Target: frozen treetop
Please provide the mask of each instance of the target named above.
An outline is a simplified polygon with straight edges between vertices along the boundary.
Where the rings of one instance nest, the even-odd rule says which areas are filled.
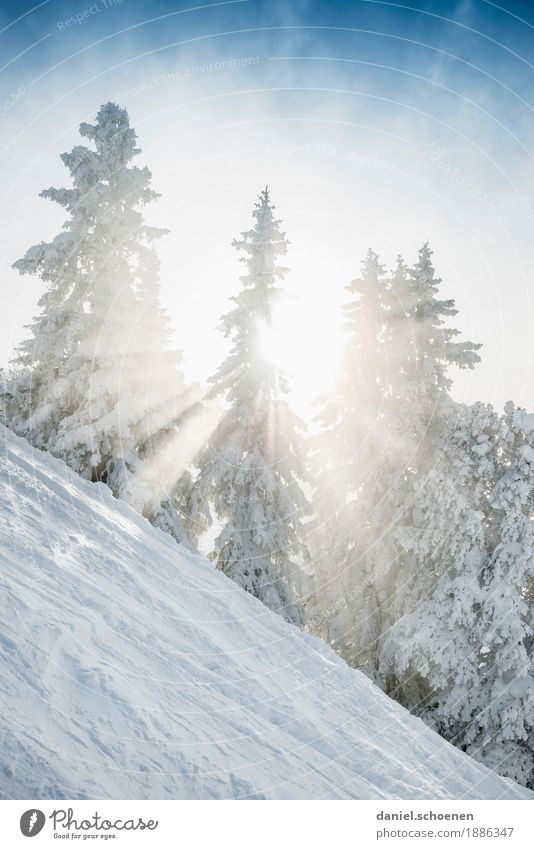
[[[232,246],[238,250],[242,250],[246,255],[239,260],[246,264],[248,273],[240,278],[241,282],[248,287],[259,287],[272,286],[276,278],[283,278],[288,269],[276,264],[278,257],[286,254],[288,243],[285,232],[281,231],[281,220],[274,218],[275,207],[271,202],[267,185],[260,194],[253,211],[254,225],[252,229],[241,233],[241,239],[232,241]]]
[[[81,123],[80,128],[80,135],[93,141],[99,154],[105,150],[109,156],[110,149],[123,161],[127,161],[141,152],[136,145],[137,137],[135,131],[131,128],[127,110],[111,102],[102,105],[98,112],[95,124]]]

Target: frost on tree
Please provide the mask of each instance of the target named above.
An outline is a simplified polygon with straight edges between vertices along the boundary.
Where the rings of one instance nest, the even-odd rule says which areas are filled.
[[[435,581],[447,559],[445,540],[451,542],[460,493],[453,471],[462,452],[463,445],[458,443],[452,457],[450,450],[461,409],[450,397],[450,367],[471,368],[479,361],[478,344],[457,341],[458,331],[446,324],[458,312],[453,301],[438,298],[440,281],[435,275],[429,247],[426,243],[419,252],[418,263],[406,273],[404,266],[398,265],[391,282],[387,335],[392,356],[386,390],[382,431],[389,461],[379,500],[373,497],[372,538],[382,537],[382,543],[374,548],[372,573],[382,575],[381,609],[387,609],[383,631],[405,613],[407,605],[425,596],[429,585]],[[459,533],[463,519],[458,519]]]
[[[232,344],[229,355],[211,379],[210,398],[221,396],[226,399],[227,406],[206,448],[198,459],[199,472],[196,482],[197,502],[209,501],[221,530],[215,541],[213,557],[218,567],[245,589],[288,620],[297,623],[302,620],[295,588],[298,582],[299,565],[305,555],[302,519],[309,507],[300,485],[305,471],[300,455],[301,423],[282,395],[288,390],[285,381],[262,347],[264,329],[270,325],[273,307],[282,292],[280,285],[287,270],[277,262],[287,251],[287,241],[276,218],[267,187],[261,194],[253,212],[254,226],[233,243],[245,267],[241,290],[232,298],[233,307],[222,319],[222,329]]]
[[[77,146],[61,157],[72,179],[72,188],[46,188],[40,195],[61,205],[68,214],[63,231],[50,242],[32,246],[15,266],[21,273],[38,275],[47,286],[39,302],[40,311],[30,328],[32,336],[19,347],[11,383],[8,416],[11,427],[38,447],[60,456],[84,478],[107,482],[116,494],[128,500],[140,511],[182,540],[183,534],[173,503],[173,483],[164,474],[169,465],[167,455],[175,429],[189,402],[179,364],[180,356],[171,349],[169,321],[160,303],[159,262],[153,245],[166,231],[146,225],[141,210],[158,196],[151,186],[151,171],[131,164],[140,151],[126,111],[110,102],[100,108],[95,124],[81,123],[80,133],[90,144]]]
[[[495,770],[529,786],[534,786],[534,687],[533,652],[534,549],[533,528],[534,457],[532,417],[508,404],[502,417],[485,404],[460,405],[450,397],[450,367],[472,368],[479,359],[477,344],[457,341],[457,332],[446,325],[456,311],[452,300],[440,300],[429,248],[424,245],[415,268],[407,270],[401,262],[386,282],[375,275],[376,300],[381,304],[373,338],[380,365],[372,368],[363,420],[371,421],[373,391],[375,430],[367,432],[364,450],[354,401],[356,389],[331,401],[333,413],[322,438],[335,441],[348,428],[346,462],[349,479],[341,488],[342,508],[334,518],[338,541],[325,557],[319,590],[327,586],[328,594],[317,593],[312,621],[348,661],[365,669],[390,695],[424,718],[442,735]],[[362,372],[362,357],[357,355],[351,373]],[[358,462],[354,462],[354,448],[359,447]],[[338,519],[349,516],[344,526]]]
[[[442,685],[449,703],[451,736],[458,731],[464,707],[459,697],[477,684],[477,642],[471,629],[475,611],[481,603],[480,578],[485,559],[487,498],[496,475],[496,441],[500,421],[491,407],[481,404],[465,407],[451,402],[448,419],[441,442],[436,443],[433,467],[429,471],[419,496],[415,494],[414,503],[403,529],[401,544],[405,552],[405,570],[399,574],[395,589],[397,599],[397,615],[383,639],[380,656],[380,668],[386,691],[425,716],[425,704],[431,705],[436,720],[437,691]]]
[[[456,341],[457,331],[447,327],[446,320],[456,313],[453,301],[438,299],[439,281],[435,276],[428,245],[422,246],[416,266],[409,269],[400,257],[392,274],[387,275],[371,250],[364,261],[362,277],[350,285],[352,299],[345,309],[352,320],[347,327],[349,333],[339,391],[327,403],[320,417],[325,429],[320,438],[324,469],[332,478],[331,492],[320,483],[316,498],[320,528],[332,517],[335,538],[321,550],[313,616],[314,627],[351,663],[362,668],[382,686],[381,646],[385,634],[435,579],[436,558],[440,555],[435,543],[441,529],[432,524],[437,515],[429,500],[429,480],[452,419],[448,370],[451,364],[471,368],[478,359],[477,344]],[[333,511],[336,494],[341,504]],[[445,521],[443,513],[436,521]]]
[[[449,538],[441,532],[442,547],[447,551],[448,569],[441,568],[437,581],[423,600],[394,625],[384,645],[381,661],[390,674],[389,684],[396,686],[395,696],[457,745],[498,772],[528,786],[534,786],[534,676],[533,637],[534,531],[532,526],[534,482],[533,416],[508,404],[502,417],[485,405],[478,404],[463,410],[448,451],[449,476],[457,485],[456,515],[450,514]],[[449,506],[435,491],[434,507],[436,512]]]
[[[507,461],[492,493],[490,517],[494,528],[489,538],[490,547],[482,575],[482,600],[476,621],[480,652],[478,692],[469,694],[475,702],[473,709],[475,716],[466,733],[467,751],[500,773],[534,789],[534,451],[534,416],[508,402],[502,418],[500,439]]]
[[[340,373],[334,390],[325,401],[317,418],[323,430],[315,440],[315,505],[316,509],[315,538],[319,553],[314,595],[310,602],[310,628],[327,640],[351,662],[370,671],[369,650],[376,640],[378,624],[375,587],[365,576],[362,559],[366,548],[365,505],[359,496],[363,483],[376,473],[378,457],[376,452],[382,452],[379,436],[385,392],[386,369],[385,342],[387,278],[375,252],[370,249],[362,262],[361,275],[346,286],[350,296],[343,308],[346,339]]]

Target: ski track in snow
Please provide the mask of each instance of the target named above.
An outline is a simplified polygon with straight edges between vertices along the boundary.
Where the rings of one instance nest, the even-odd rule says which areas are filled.
[[[106,487],[82,481],[59,462],[6,431],[0,474],[0,503],[2,512],[0,604],[0,797],[7,798],[307,798],[412,799],[533,798],[530,792],[495,775],[454,748],[378,690],[364,675],[350,668],[318,640],[299,632],[219,573],[205,559],[188,552],[112,496]]]

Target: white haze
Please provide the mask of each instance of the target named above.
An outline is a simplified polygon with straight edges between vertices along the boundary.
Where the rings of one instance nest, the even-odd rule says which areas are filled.
[[[455,323],[469,338],[483,343],[482,362],[474,372],[457,375],[454,394],[460,400],[484,399],[500,406],[509,398],[532,409],[534,403],[531,284],[533,211],[525,193],[532,178],[532,159],[525,146],[525,124],[512,121],[518,100],[475,71],[463,78],[461,93],[454,65],[444,67],[442,58],[408,74],[360,63],[346,41],[340,42],[335,60],[324,58],[287,59],[283,56],[313,56],[321,52],[309,33],[273,32],[220,36],[153,52],[124,40],[86,52],[37,80],[2,119],[1,158],[4,174],[0,204],[1,330],[3,364],[34,312],[42,288],[38,280],[22,278],[9,267],[30,245],[57,233],[65,217],[62,209],[36,197],[42,188],[69,184],[59,154],[80,141],[76,129],[81,120],[92,120],[101,102],[112,99],[127,107],[161,199],[147,211],[149,221],[173,231],[161,243],[163,300],[172,317],[189,376],[202,382],[214,369],[227,348],[216,323],[238,285],[239,263],[229,242],[250,225],[250,214],[256,195],[267,183],[290,240],[287,287],[300,305],[283,344],[296,373],[295,397],[303,410],[316,391],[327,386],[336,358],[338,311],[345,285],[359,273],[360,259],[371,244],[389,266],[400,251],[410,263],[426,238],[431,241],[437,273],[443,278],[442,297],[455,297],[460,313]]]

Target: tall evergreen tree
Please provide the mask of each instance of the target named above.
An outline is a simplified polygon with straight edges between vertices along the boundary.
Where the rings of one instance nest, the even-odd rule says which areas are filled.
[[[388,279],[375,251],[369,249],[361,264],[361,275],[346,286],[350,298],[343,306],[343,330],[346,336],[340,373],[334,390],[325,401],[317,418],[322,430],[315,440],[315,465],[317,469],[314,500],[316,511],[315,546],[318,550],[314,597],[310,601],[310,628],[333,644],[340,653],[356,665],[370,669],[367,647],[374,643],[377,623],[374,587],[366,580],[363,562],[369,542],[365,526],[367,516],[359,492],[376,472],[377,454],[382,449],[381,432],[387,373],[386,335]]]
[[[534,531],[532,524],[534,481],[534,417],[508,404],[502,417],[489,407],[480,403],[463,409],[440,459],[438,472],[428,494],[427,535],[433,539],[435,580],[426,582],[426,592],[391,627],[381,651],[382,672],[389,693],[421,716],[447,739],[500,773],[534,787],[534,648]]]
[[[344,319],[342,329],[346,335],[341,371],[334,390],[326,400],[317,418],[325,434],[317,439],[317,446],[323,459],[323,467],[331,472],[331,485],[327,481],[328,473],[322,481],[328,503],[334,497],[344,505],[355,490],[356,470],[360,469],[362,442],[376,427],[384,397],[385,363],[384,330],[386,319],[384,300],[387,283],[383,266],[379,263],[377,255],[370,249],[362,263],[362,276],[348,284],[346,289],[350,294],[350,300],[342,306]]]
[[[348,517],[339,535],[352,540],[338,559],[329,555],[320,581],[330,592],[317,596],[311,625],[334,643],[346,660],[364,669],[392,696],[424,719],[449,740],[500,773],[534,787],[534,529],[532,524],[534,483],[534,418],[508,404],[503,417],[486,404],[462,405],[452,400],[450,367],[472,368],[479,359],[477,344],[457,341],[458,332],[446,324],[457,313],[453,300],[441,300],[429,249],[425,244],[413,269],[407,269],[400,259],[391,278],[379,288],[381,309],[376,354],[380,361],[369,376],[368,406],[360,420],[366,422],[375,413],[376,425],[367,467],[364,454],[355,464],[349,451],[345,455],[350,484],[341,486],[342,507],[337,515]],[[336,422],[342,422],[348,434],[360,445],[358,413],[354,392],[331,400],[330,426],[321,438],[337,437]],[[359,353],[348,374],[365,374]],[[381,392],[371,402],[378,382]]]
[[[505,465],[492,493],[490,518],[494,531],[488,535],[489,551],[481,578],[482,600],[474,620],[474,629],[479,648],[478,683],[466,694],[472,718],[464,733],[468,752],[496,771],[534,789],[534,442],[534,416],[508,402],[503,413],[499,444],[504,445]]]
[[[406,279],[393,278],[392,289],[400,283],[407,309],[404,316],[391,322],[392,347],[397,353],[397,377],[390,390],[388,404],[388,422],[397,421],[393,430],[388,426],[391,452],[397,460],[388,484],[388,493],[375,515],[377,532],[388,518],[389,556],[382,561],[388,573],[387,586],[388,627],[423,598],[450,562],[446,553],[452,544],[454,521],[461,523],[457,509],[460,502],[459,493],[468,498],[471,481],[460,487],[463,475],[455,460],[471,447],[455,437],[463,411],[450,397],[450,367],[471,368],[479,361],[478,344],[455,341],[460,331],[447,326],[447,321],[457,313],[453,299],[443,300],[438,297],[441,280],[437,278],[431,261],[432,253],[427,242],[419,252],[418,261]],[[433,510],[432,499],[439,496],[444,510]],[[449,443],[456,444],[456,454],[450,456]]]
[[[452,384],[449,370],[451,366],[471,369],[481,360],[477,352],[481,345],[470,342],[454,341],[461,331],[447,326],[447,321],[458,313],[453,299],[444,300],[437,298],[442,280],[436,277],[432,261],[432,252],[427,241],[420,250],[418,260],[411,274],[412,304],[410,317],[413,322],[413,344],[415,351],[413,374],[413,382],[417,395],[418,402],[412,412],[413,423],[423,434],[431,427],[435,415],[439,418],[439,402],[442,397],[447,403],[447,394]]]
[[[472,367],[478,359],[476,344],[454,342],[457,331],[446,327],[445,320],[456,313],[453,301],[437,299],[440,280],[435,278],[429,246],[424,244],[415,267],[408,270],[400,257],[392,277],[386,278],[374,272],[372,289],[376,316],[364,331],[355,326],[354,357],[346,357],[347,391],[331,401],[330,425],[321,438],[337,445],[340,433],[346,433],[338,462],[345,465],[348,481],[342,481],[338,528],[343,547],[327,553],[320,586],[330,586],[326,603],[318,588],[318,611],[313,619],[326,622],[328,634],[342,655],[382,683],[380,658],[382,641],[396,621],[412,608],[437,578],[435,541],[439,531],[428,509],[429,482],[442,446],[455,415],[449,392],[448,366]],[[334,618],[328,596],[346,599]],[[369,346],[359,342],[370,336],[374,343],[372,354],[364,356]],[[357,392],[353,379],[363,380],[366,390]],[[352,436],[353,446],[362,446],[357,454],[349,448]],[[362,409],[357,399],[366,399]]]
[[[14,266],[22,273],[39,275],[47,287],[39,302],[40,313],[30,327],[31,337],[19,347],[15,361],[15,376],[10,385],[8,420],[13,429],[39,447],[60,456],[83,477],[108,482],[115,494],[128,499],[152,520],[163,523],[181,540],[184,532],[171,505],[173,482],[157,478],[163,464],[150,455],[160,434],[172,430],[189,402],[179,366],[180,355],[171,350],[169,319],[160,305],[159,262],[153,245],[166,231],[146,225],[141,209],[159,196],[151,187],[151,171],[131,164],[140,151],[126,111],[111,102],[100,108],[95,124],[81,123],[80,132],[93,146],[78,145],[61,157],[71,176],[72,188],[48,188],[40,195],[61,205],[69,214],[62,233],[51,241],[32,247]],[[154,474],[149,474],[149,462],[154,466]]]
[[[414,492],[405,525],[401,529],[399,544],[403,551],[405,571],[398,574],[394,590],[396,605],[390,626],[382,641],[380,656],[380,672],[387,692],[399,701],[429,719],[431,715],[438,726],[437,691],[457,707],[449,710],[448,735],[453,736],[465,722],[464,709],[457,697],[476,684],[478,648],[472,627],[481,599],[481,574],[485,559],[487,528],[488,494],[498,473],[494,448],[499,429],[499,418],[491,407],[479,403],[469,407],[451,404],[449,421],[443,430],[441,442],[435,442],[434,464],[419,492]]]
[[[228,405],[206,448],[198,459],[199,472],[196,480],[197,504],[208,499],[222,528],[214,543],[213,557],[218,568],[289,621],[301,622],[301,611],[295,591],[300,564],[306,553],[302,520],[309,506],[300,484],[305,473],[301,455],[301,436],[302,424],[283,397],[288,388],[285,380],[264,350],[262,337],[272,320],[272,311],[282,292],[280,285],[287,271],[278,261],[286,253],[288,245],[266,188],[260,195],[253,212],[254,226],[233,243],[245,266],[241,291],[232,298],[233,307],[222,319],[222,329],[232,343],[229,355],[211,379],[210,398],[224,397]]]

